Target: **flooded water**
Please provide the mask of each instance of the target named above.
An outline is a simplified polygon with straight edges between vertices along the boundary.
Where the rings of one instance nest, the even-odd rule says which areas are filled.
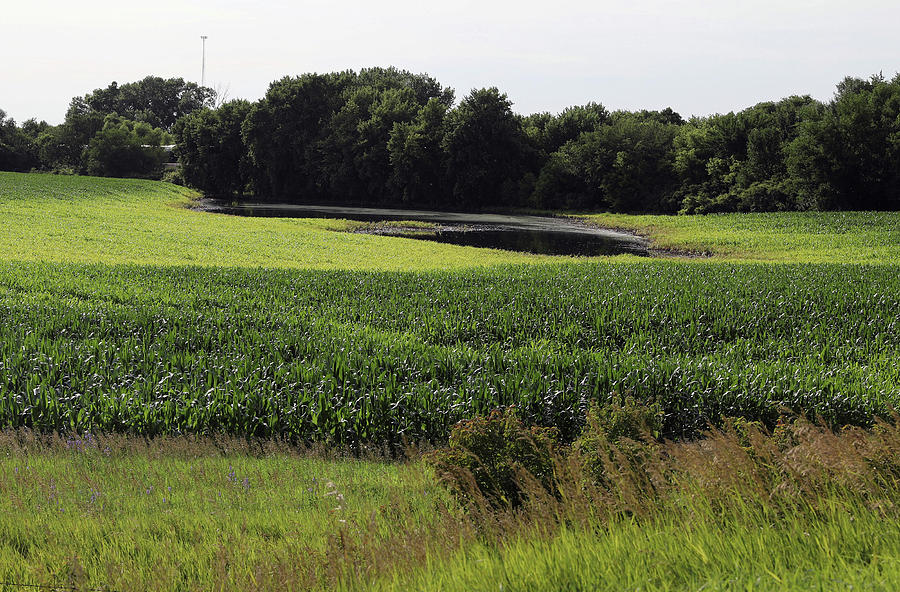
[[[646,247],[632,242],[619,240],[600,235],[560,231],[515,229],[479,229],[458,231],[445,230],[426,236],[400,233],[396,236],[460,245],[499,249],[538,254],[588,256],[615,255],[625,253],[648,255]]]
[[[385,221],[417,221],[434,223],[436,228],[425,233],[408,229],[379,229],[378,233],[409,238],[468,246],[500,249],[537,254],[591,256],[623,254],[649,255],[647,241],[633,235],[612,230],[592,228],[571,219],[537,216],[492,214],[480,214],[380,208],[365,208],[248,202],[237,204],[204,199],[199,209],[210,212],[246,216],[305,218],[339,218],[370,222]]]

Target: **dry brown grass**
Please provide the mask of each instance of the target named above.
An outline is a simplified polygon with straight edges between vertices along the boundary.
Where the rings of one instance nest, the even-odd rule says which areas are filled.
[[[779,425],[773,434],[750,422],[730,423],[725,429],[709,431],[696,441],[658,442],[649,437],[641,441],[622,438],[615,440],[600,438],[604,445],[590,458],[574,450],[559,452],[554,460],[554,486],[552,492],[527,473],[519,472],[521,487],[527,492],[525,505],[499,511],[478,494],[468,496],[467,517],[478,526],[474,531],[504,538],[523,525],[541,524],[551,532],[560,524],[594,523],[624,516],[649,518],[685,504],[685,500],[699,499],[725,513],[738,504],[749,504],[779,512],[800,508],[814,509],[822,500],[836,496],[863,501],[871,510],[894,515],[900,502],[900,425],[896,419],[878,422],[873,429],[850,427],[838,431],[805,420]],[[453,485],[464,491],[478,492],[473,479],[462,470],[442,474],[444,480],[464,480]]]

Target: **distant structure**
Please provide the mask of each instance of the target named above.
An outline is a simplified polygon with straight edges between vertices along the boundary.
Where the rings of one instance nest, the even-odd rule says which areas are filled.
[[[163,163],[163,170],[176,170],[180,164],[176,161],[173,162],[174,158],[174,150],[176,146],[175,144],[158,146],[150,144],[142,144],[141,147],[148,149],[161,149],[164,151],[167,161]]]
[[[171,145],[164,145],[160,146],[164,151],[167,157],[167,161],[172,161],[174,156],[173,152],[176,146],[175,143]],[[163,163],[164,170],[176,170],[180,164],[176,161],[177,162],[167,162]]]
[[[206,40],[208,36],[204,35],[201,35],[202,45],[202,56],[201,77],[201,81],[200,85],[205,87],[205,48]]]

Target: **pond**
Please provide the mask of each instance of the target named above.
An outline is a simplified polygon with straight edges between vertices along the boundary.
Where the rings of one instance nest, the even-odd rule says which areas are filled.
[[[647,240],[624,232],[590,227],[574,219],[524,215],[484,214],[377,208],[284,204],[257,202],[232,203],[205,198],[200,204],[199,209],[210,212],[246,216],[306,218],[340,218],[367,222],[396,221],[426,222],[435,225],[427,229],[385,225],[361,230],[365,232],[468,246],[492,248],[539,254],[589,256],[611,255],[627,253],[648,256],[649,252]]]

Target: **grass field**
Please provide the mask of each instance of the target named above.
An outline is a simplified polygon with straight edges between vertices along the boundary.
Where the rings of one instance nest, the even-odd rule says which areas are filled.
[[[348,222],[322,219],[255,219],[206,214],[185,209],[197,194],[176,186],[147,181],[0,172],[0,219],[5,223],[0,245],[3,260],[121,264],[229,266],[279,268],[397,270],[444,269],[508,263],[536,263],[548,258],[389,237],[332,232],[350,227]],[[667,216],[589,215],[586,219],[601,226],[628,229],[651,237],[659,248],[714,254],[716,259],[804,263],[900,263],[900,216],[896,213],[844,212],[733,214],[701,216]]]
[[[786,520],[762,512],[723,517],[701,511],[684,514],[675,512],[658,521],[642,522],[623,520],[600,531],[566,530],[548,539],[537,534],[524,535],[499,549],[493,545],[475,545],[447,561],[425,568],[399,581],[377,583],[370,590],[417,590],[468,591],[638,590],[643,591],[687,590],[734,591],[837,590],[894,590],[900,583],[900,539],[897,529],[886,529],[882,519],[865,508],[836,501],[831,511],[820,514],[790,514]]]
[[[727,513],[676,495],[647,517],[625,510],[581,524],[561,505],[548,519],[523,514],[493,531],[466,517],[421,464],[337,459],[297,452],[297,442],[398,447],[406,440],[444,441],[454,421],[513,403],[527,421],[555,426],[574,438],[589,402],[622,393],[663,406],[667,436],[691,436],[726,415],[776,422],[787,409],[820,415],[833,423],[867,424],[900,402],[900,215],[894,213],[774,214],[691,217],[591,216],[595,223],[640,231],[665,249],[713,253],[711,258],[650,260],[627,257],[586,260],[531,256],[388,237],[350,234],[344,221],[235,218],[189,211],[191,193],[175,186],[141,181],[0,173],[0,427],[0,567],[0,590],[17,589],[2,582],[114,589],[250,590],[272,588],[582,590],[896,589],[899,579],[896,519],[898,473],[884,473],[876,496],[868,485],[844,486],[830,465],[837,487],[809,497],[807,506],[729,506]],[[802,477],[795,475],[765,492],[792,491]],[[853,476],[867,460],[845,463]]]
[[[448,496],[420,466],[360,460],[331,460],[270,443],[255,448],[239,440],[158,439],[151,442],[121,437],[81,437],[35,438],[30,434],[0,433],[0,591],[6,582],[73,585],[118,590],[211,590],[220,583],[230,589],[244,589],[253,578],[277,573],[300,589],[336,583],[342,568],[330,561],[337,548],[332,537],[343,529],[366,528],[369,536],[388,544],[394,535],[424,530],[450,508]]]
[[[700,216],[663,216],[604,214],[584,216],[587,221],[600,226],[624,229],[651,237],[658,248],[684,252],[697,252],[710,255],[717,260],[799,263],[900,264],[900,215],[896,212],[783,212],[778,213],[716,214]]]
[[[38,261],[62,263],[80,263],[239,267],[381,270],[445,269],[504,263],[540,262],[540,257],[483,249],[477,250],[408,239],[339,232],[352,226],[347,221],[320,219],[276,219],[246,218],[198,212],[187,209],[196,193],[174,185],[148,181],[0,172],[0,216],[4,231],[0,236],[0,258],[4,261]]]
[[[122,436],[40,437],[24,432],[0,432],[0,590],[16,590],[12,582],[79,590],[449,590],[644,590],[894,590],[900,583],[897,472],[900,434],[895,428],[880,440],[849,434],[838,436],[803,427],[796,432],[804,440],[780,452],[764,442],[745,448],[731,436],[719,435],[702,445],[669,443],[659,459],[625,470],[600,488],[562,474],[563,500],[537,496],[533,504],[514,512],[462,511],[420,463],[327,459],[275,443],[226,439],[161,438],[150,441]]]

